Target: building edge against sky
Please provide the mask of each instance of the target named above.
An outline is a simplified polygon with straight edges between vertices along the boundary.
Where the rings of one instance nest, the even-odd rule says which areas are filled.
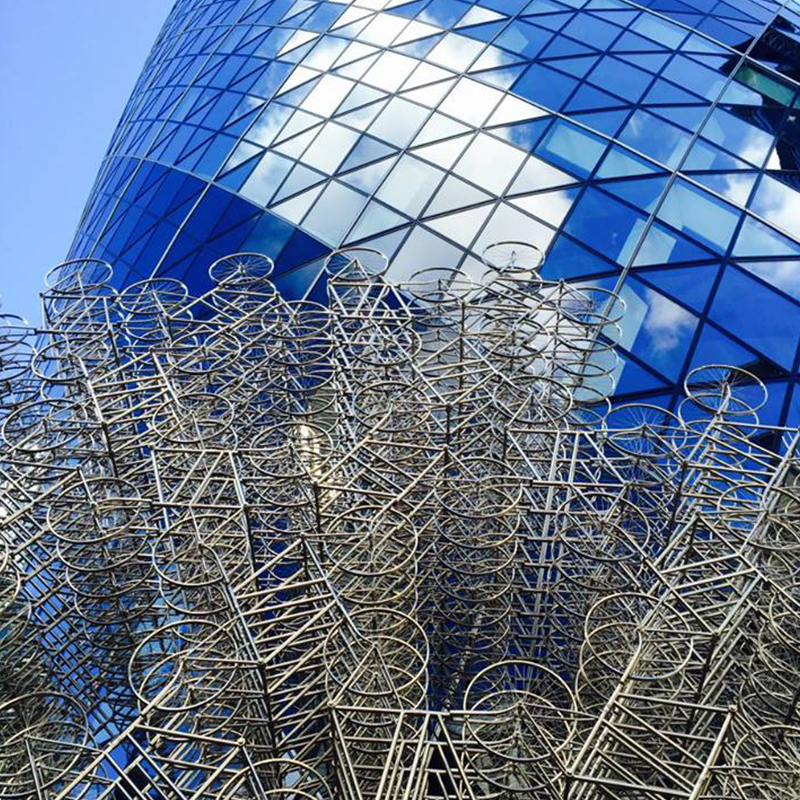
[[[112,140],[69,256],[104,258],[115,265],[120,286],[154,275],[183,279],[195,294],[206,286],[209,263],[234,250],[262,251],[276,260],[276,284],[287,297],[303,296],[314,284],[326,254],[339,246],[362,243],[390,255],[394,280],[430,264],[478,270],[481,250],[494,241],[525,238],[547,252],[544,276],[618,287],[628,306],[616,380],[616,396],[673,406],[685,373],[699,364],[721,362],[745,366],[769,384],[771,402],[760,414],[765,423],[800,423],[798,382],[800,327],[800,3],[753,0],[653,0],[645,5],[617,0],[356,0],[346,3],[299,0],[178,0],[153,49]]]

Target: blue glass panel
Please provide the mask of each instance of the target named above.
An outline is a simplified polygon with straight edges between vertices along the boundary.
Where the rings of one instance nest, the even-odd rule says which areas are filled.
[[[707,105],[689,105],[655,106],[649,109],[659,117],[692,131],[697,130],[701,122],[705,121],[707,110]]]
[[[622,32],[620,28],[591,15],[583,13],[578,15],[564,28],[564,32],[579,41],[590,44],[599,49],[607,49]]]
[[[622,321],[622,346],[663,375],[673,380],[677,378],[681,371],[698,322],[696,316],[661,293],[643,285],[631,276],[625,283],[620,295],[626,304],[626,315]]]
[[[611,271],[616,266],[611,263],[590,252],[562,234],[557,237],[548,254],[541,274],[548,280],[569,279]]]
[[[391,8],[389,13],[412,19],[426,6],[428,0],[416,0],[416,2],[405,3]]]
[[[695,266],[660,270],[648,270],[637,273],[637,277],[661,290],[701,313],[704,311],[708,298],[716,280],[719,266]]]
[[[275,195],[273,202],[275,203],[299,193],[325,180],[326,176],[297,162],[288,175]]]
[[[625,102],[618,97],[602,91],[587,84],[584,84],[575,92],[566,107],[566,112],[574,112],[592,109],[612,108],[626,105]]]
[[[620,356],[620,363],[617,369],[618,376],[615,388],[615,393],[623,395],[630,393],[648,392],[656,390],[663,390],[665,383],[642,366],[638,364],[632,359]]]
[[[395,158],[389,158],[356,170],[347,172],[340,176],[340,180],[350,185],[367,193],[372,193],[380,184],[395,162]]]
[[[486,42],[494,41],[497,36],[506,26],[506,22],[495,22],[480,25],[465,27],[459,27],[459,32],[464,35]]]
[[[671,49],[676,49],[687,36],[686,30],[659,17],[645,12],[630,26],[631,30],[654,41],[662,44]]]
[[[552,118],[546,117],[541,119],[495,128],[491,128],[490,131],[493,135],[498,136],[508,142],[524,149],[533,150],[550,124]]]
[[[409,143],[429,113],[428,110],[395,96],[377,118],[370,128],[370,134],[393,145],[404,146]]]
[[[365,239],[406,224],[409,220],[405,217],[374,200],[369,202],[354,227],[350,232],[347,238],[348,242]]]
[[[783,235],[752,217],[747,216],[738,235],[733,254],[740,257],[789,256],[795,256],[800,255],[800,244]]]
[[[577,85],[576,80],[546,67],[533,64],[512,87],[514,92],[547,108],[558,110],[563,106],[569,96]]]
[[[711,260],[713,257],[711,253],[673,230],[669,229],[655,221],[651,226],[645,238],[633,263],[634,266],[639,266]]]
[[[651,74],[625,63],[617,58],[605,56],[597,65],[590,75],[588,80],[602,87],[606,87],[611,91],[632,102],[638,101],[654,77]]]
[[[670,62],[661,74],[683,88],[712,101],[718,97],[726,81],[725,75],[706,68],[700,65],[694,60],[678,54]]]
[[[445,175],[442,171],[411,156],[406,155],[400,158],[391,173],[378,190],[376,197],[388,205],[412,217],[417,217],[433,195]]]
[[[256,219],[260,217],[262,213],[260,209],[245,201],[239,198],[228,195],[229,201],[222,214],[218,216],[216,223],[209,231],[209,236],[213,238],[232,229],[246,220],[250,220],[255,224]],[[223,196],[228,193],[217,193]]]
[[[290,300],[294,300],[302,298],[305,296],[311,283],[320,273],[322,269],[322,263],[318,260],[299,269],[290,270],[279,275],[275,278],[275,285],[284,297]]]
[[[703,98],[679,87],[674,83],[663,80],[659,78],[653,84],[646,94],[643,103],[660,105],[692,103],[701,103]]]
[[[345,7],[342,5],[330,3],[322,3],[305,21],[303,24],[304,29],[322,32],[327,30],[341,15]]]
[[[759,183],[750,205],[751,209],[769,222],[778,226],[784,231],[790,234],[796,239],[800,239],[800,193],[782,181],[776,180],[765,174]]]
[[[619,135],[620,141],[672,168],[676,168],[687,148],[691,138],[689,133],[644,110],[636,110]]]
[[[787,418],[784,424],[795,428],[800,427],[800,385],[794,382],[791,386],[791,396]]]
[[[615,144],[608,152],[597,172],[597,178],[605,178],[626,177],[640,175],[647,175],[659,171],[658,166]]]
[[[353,149],[350,154],[341,167],[342,170],[352,169],[365,164],[379,160],[392,153],[396,152],[396,149],[384,143],[365,135],[361,138]]]
[[[485,6],[496,11],[506,14],[515,14],[521,11],[527,5],[529,5],[529,0],[479,0],[480,5]],[[543,4],[547,4],[547,0],[543,0]],[[527,8],[525,13],[529,13]]]
[[[574,15],[570,12],[561,12],[563,13],[543,14],[537,15],[535,18],[536,23],[542,27],[546,28],[553,31],[560,31],[565,25]]]
[[[552,36],[551,32],[521,21],[509,27],[495,42],[499,46],[510,51],[528,58],[534,58],[542,49]]]
[[[610,182],[604,185],[604,189],[615,196],[625,200],[640,209],[649,213],[653,212],[667,184],[667,177],[653,177],[651,178],[642,178],[631,180]]]
[[[254,170],[260,159],[260,155],[245,162],[227,173],[215,182],[233,190],[239,190]]]
[[[563,167],[573,173],[582,176],[588,176],[592,171],[606,149],[606,142],[590,133],[562,120],[558,120],[542,140],[540,144],[536,149],[537,154],[557,165]]]
[[[575,119],[585,125],[609,136],[615,136],[626,119],[629,113],[628,108],[623,110],[609,111],[593,113],[585,113],[575,114]]]
[[[752,368],[753,364],[758,362],[758,356],[752,351],[735,342],[727,336],[718,328],[707,322],[704,324],[689,367],[693,368],[714,363],[719,363]]]
[[[729,150],[740,158],[744,159],[757,166],[762,166],[773,143],[773,137],[766,132],[750,124],[738,117],[722,109],[716,108],[701,131],[703,137]]]
[[[658,216],[678,230],[687,232],[691,236],[721,252],[726,250],[738,224],[740,214],[734,207],[691,185],[687,182],[679,179],[673,185],[659,211]]]
[[[672,55],[666,52],[658,52],[654,53],[627,53],[619,57],[632,64],[655,73],[659,72]]]
[[[510,88],[520,76],[524,69],[524,65],[517,66],[479,72],[475,73],[481,80],[501,89],[506,90]]]
[[[588,55],[592,56],[592,63],[596,62],[598,58],[596,55],[592,55],[595,51],[591,48],[576,41],[565,37],[560,36],[554,38],[552,41],[542,53],[542,58],[550,59],[571,56],[581,56]]]
[[[252,230],[244,245],[245,251],[264,253],[274,260],[278,258],[284,246],[294,232],[294,227],[265,211],[261,218]]]
[[[564,229],[578,239],[608,257],[616,260],[621,264],[626,264],[644,227],[645,217],[607,194],[595,188],[589,188],[578,202],[569,217]]]
[[[785,400],[788,383],[770,381],[767,385],[767,401],[758,411],[758,419],[761,424],[768,425],[778,425]]]
[[[733,171],[751,169],[750,165],[709,143],[700,139],[695,142],[685,160],[682,171],[707,170]]]
[[[710,314],[711,318],[786,369],[790,369],[794,359],[800,334],[800,307],[770,290],[742,273],[734,267],[727,267],[713,302]]]
[[[800,261],[780,260],[753,262],[742,261],[740,266],[796,299],[800,300]]]
[[[181,182],[177,190],[171,199],[166,215],[169,220],[175,222],[182,222],[186,214],[200,195],[206,185],[197,178],[181,174]]]
[[[295,230],[281,252],[280,256],[276,263],[276,274],[318,257],[330,250],[327,246],[300,230]]]
[[[466,9],[464,5],[456,0],[432,0],[418,16],[419,21],[430,23],[445,28],[450,27],[462,17]]]
[[[209,178],[216,174],[222,164],[230,152],[236,140],[229,136],[219,134],[213,138],[209,146],[196,164],[193,169],[195,173]]]
[[[579,78],[583,78],[597,62],[598,58],[595,54],[594,56],[583,56],[571,58],[563,58],[549,62],[554,68]],[[616,103],[619,104],[619,99]]]

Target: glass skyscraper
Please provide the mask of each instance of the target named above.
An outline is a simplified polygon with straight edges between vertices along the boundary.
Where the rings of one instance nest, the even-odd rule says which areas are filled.
[[[764,423],[800,422],[798,339],[800,334],[800,3],[765,0],[449,0],[317,2],[310,0],[178,0],[155,45],[113,138],[69,256],[104,258],[115,265],[120,286],[155,275],[181,278],[197,293],[206,286],[208,265],[233,251],[261,251],[276,260],[276,284],[289,298],[312,292],[325,255],[340,246],[363,243],[392,257],[391,277],[400,278],[424,266],[460,266],[469,273],[479,269],[482,249],[499,240],[526,240],[547,252],[544,277],[620,288],[628,307],[616,376],[616,396],[671,406],[687,371],[700,364],[722,362],[746,367],[769,384],[771,404],[759,413]]]

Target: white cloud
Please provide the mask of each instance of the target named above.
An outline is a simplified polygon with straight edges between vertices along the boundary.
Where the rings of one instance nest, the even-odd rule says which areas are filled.
[[[649,311],[644,321],[643,327],[650,337],[652,347],[655,353],[660,354],[666,353],[672,350],[682,342],[685,333],[692,330],[696,321],[693,315],[657,292],[648,289],[645,290]]]

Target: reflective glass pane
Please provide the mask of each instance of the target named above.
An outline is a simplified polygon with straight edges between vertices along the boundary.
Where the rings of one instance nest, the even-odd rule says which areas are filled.
[[[303,158],[305,163],[320,170],[330,173],[334,172],[346,157],[357,140],[359,135],[354,131],[332,122],[328,122],[323,128],[318,136],[313,141]]]
[[[367,198],[363,195],[336,182],[332,182],[326,188],[303,221],[303,227],[323,241],[333,246],[338,245],[344,234],[352,224],[366,203]]]
[[[513,86],[514,92],[548,109],[559,110],[564,104],[578,84],[576,80],[561,73],[538,64],[534,63],[520,78]]]
[[[276,154],[267,152],[240,190],[242,195],[260,205],[266,205],[290,169],[293,165],[292,161]]]
[[[630,26],[632,30],[641,35],[674,49],[680,45],[687,35],[686,30],[659,17],[643,12],[640,17]]]
[[[396,91],[402,84],[418,63],[416,60],[400,54],[388,51],[383,53],[366,73],[363,78],[364,82],[368,84],[390,92]]]
[[[606,142],[584,130],[559,120],[553,126],[543,139],[537,148],[536,153],[557,165],[581,176],[588,176],[593,170],[606,148]]]
[[[751,205],[752,210],[764,218],[769,222],[778,226],[795,238],[800,239],[800,193],[786,184],[766,175],[760,181]]]
[[[573,19],[563,30],[566,34],[579,41],[589,43],[597,49],[606,49],[623,32],[620,28],[596,17],[585,13],[579,13]]]
[[[388,46],[400,33],[407,24],[407,20],[400,17],[387,14],[379,14],[364,28],[359,37],[361,40],[383,47]]]
[[[546,252],[555,235],[555,231],[525,214],[505,204],[500,204],[496,209],[473,247],[474,252],[480,254],[489,246],[498,242],[519,240],[520,230],[525,232],[525,241],[531,243],[542,251]]]
[[[617,260],[620,264],[626,264],[644,228],[645,218],[633,209],[614,199],[605,193],[590,187],[581,198],[566,223],[565,230],[578,239],[609,258]]]
[[[748,215],[745,219],[737,239],[733,252],[737,256],[761,257],[768,256],[791,256],[800,255],[800,244]]]
[[[698,139],[692,147],[683,165],[683,170],[723,170],[752,169],[752,165],[737,158],[709,142]]]
[[[734,207],[719,200],[682,180],[678,180],[671,188],[658,214],[660,218],[679,230],[683,231],[720,251],[726,250],[738,222],[739,214]]]
[[[512,202],[518,207],[546,222],[556,227],[561,224],[571,208],[578,191],[577,189],[567,189],[550,192],[546,192],[514,199]]]
[[[713,173],[705,174],[695,174],[691,177],[698,182],[728,199],[742,206],[746,206],[757,177],[757,174],[740,172],[717,174]]]
[[[601,59],[589,75],[589,80],[600,87],[604,87],[618,95],[632,102],[638,101],[653,79],[651,74],[615,58],[607,56]]]
[[[677,54],[669,63],[661,74],[675,83],[679,86],[709,100],[716,100],[726,82],[727,76],[716,72],[699,64],[694,60]]]
[[[786,369],[790,369],[794,360],[800,328],[800,307],[770,290],[732,267],[728,267],[719,286],[710,313],[713,319]]]
[[[722,109],[716,108],[701,132],[702,136],[729,150],[734,154],[756,166],[762,166],[773,143],[773,137],[764,131],[750,124],[738,117]]]
[[[624,177],[649,174],[659,170],[654,164],[617,145],[613,145],[605,157],[597,173],[597,177],[601,178]]]
[[[605,190],[648,213],[652,213],[655,209],[667,184],[667,177],[653,177],[611,182],[603,186]]]
[[[444,177],[444,172],[409,155],[404,155],[398,161],[391,173],[381,186],[376,196],[385,203],[413,217],[419,214]]]
[[[530,24],[521,21],[509,27],[496,40],[497,45],[527,58],[533,58],[541,51],[543,47],[552,37],[551,32]]]
[[[420,269],[420,264],[456,267],[463,254],[457,247],[431,232],[417,226],[413,230],[393,261],[388,274],[393,281],[402,281]]]
[[[428,54],[428,60],[454,70],[464,72],[475,59],[484,47],[483,43],[451,32],[443,38]]]
[[[332,115],[354,85],[352,81],[333,75],[325,75],[317,84],[305,99],[301,105],[303,109],[323,117],[328,117]]]
[[[469,78],[462,78],[449,93],[440,106],[440,110],[459,120],[465,121],[477,127],[483,124],[503,97],[503,93]]]
[[[485,134],[481,133],[475,139],[455,166],[454,171],[481,187],[497,194],[502,193],[518,169],[525,157],[523,152],[507,144]]]
[[[763,280],[795,298],[800,300],[800,261],[778,260],[774,261],[754,262],[742,262],[740,266]]]
[[[696,316],[664,295],[631,278],[625,282],[621,295],[626,304],[626,315],[622,323],[622,345],[646,363],[670,379],[675,379],[682,369],[698,320]]]
[[[677,167],[686,150],[691,138],[689,133],[646,111],[636,110],[619,135],[620,140],[631,147],[671,168]]]
[[[430,113],[427,109],[398,97],[394,97],[377,118],[370,128],[370,134],[400,147],[406,146],[411,140],[424,120]]]

